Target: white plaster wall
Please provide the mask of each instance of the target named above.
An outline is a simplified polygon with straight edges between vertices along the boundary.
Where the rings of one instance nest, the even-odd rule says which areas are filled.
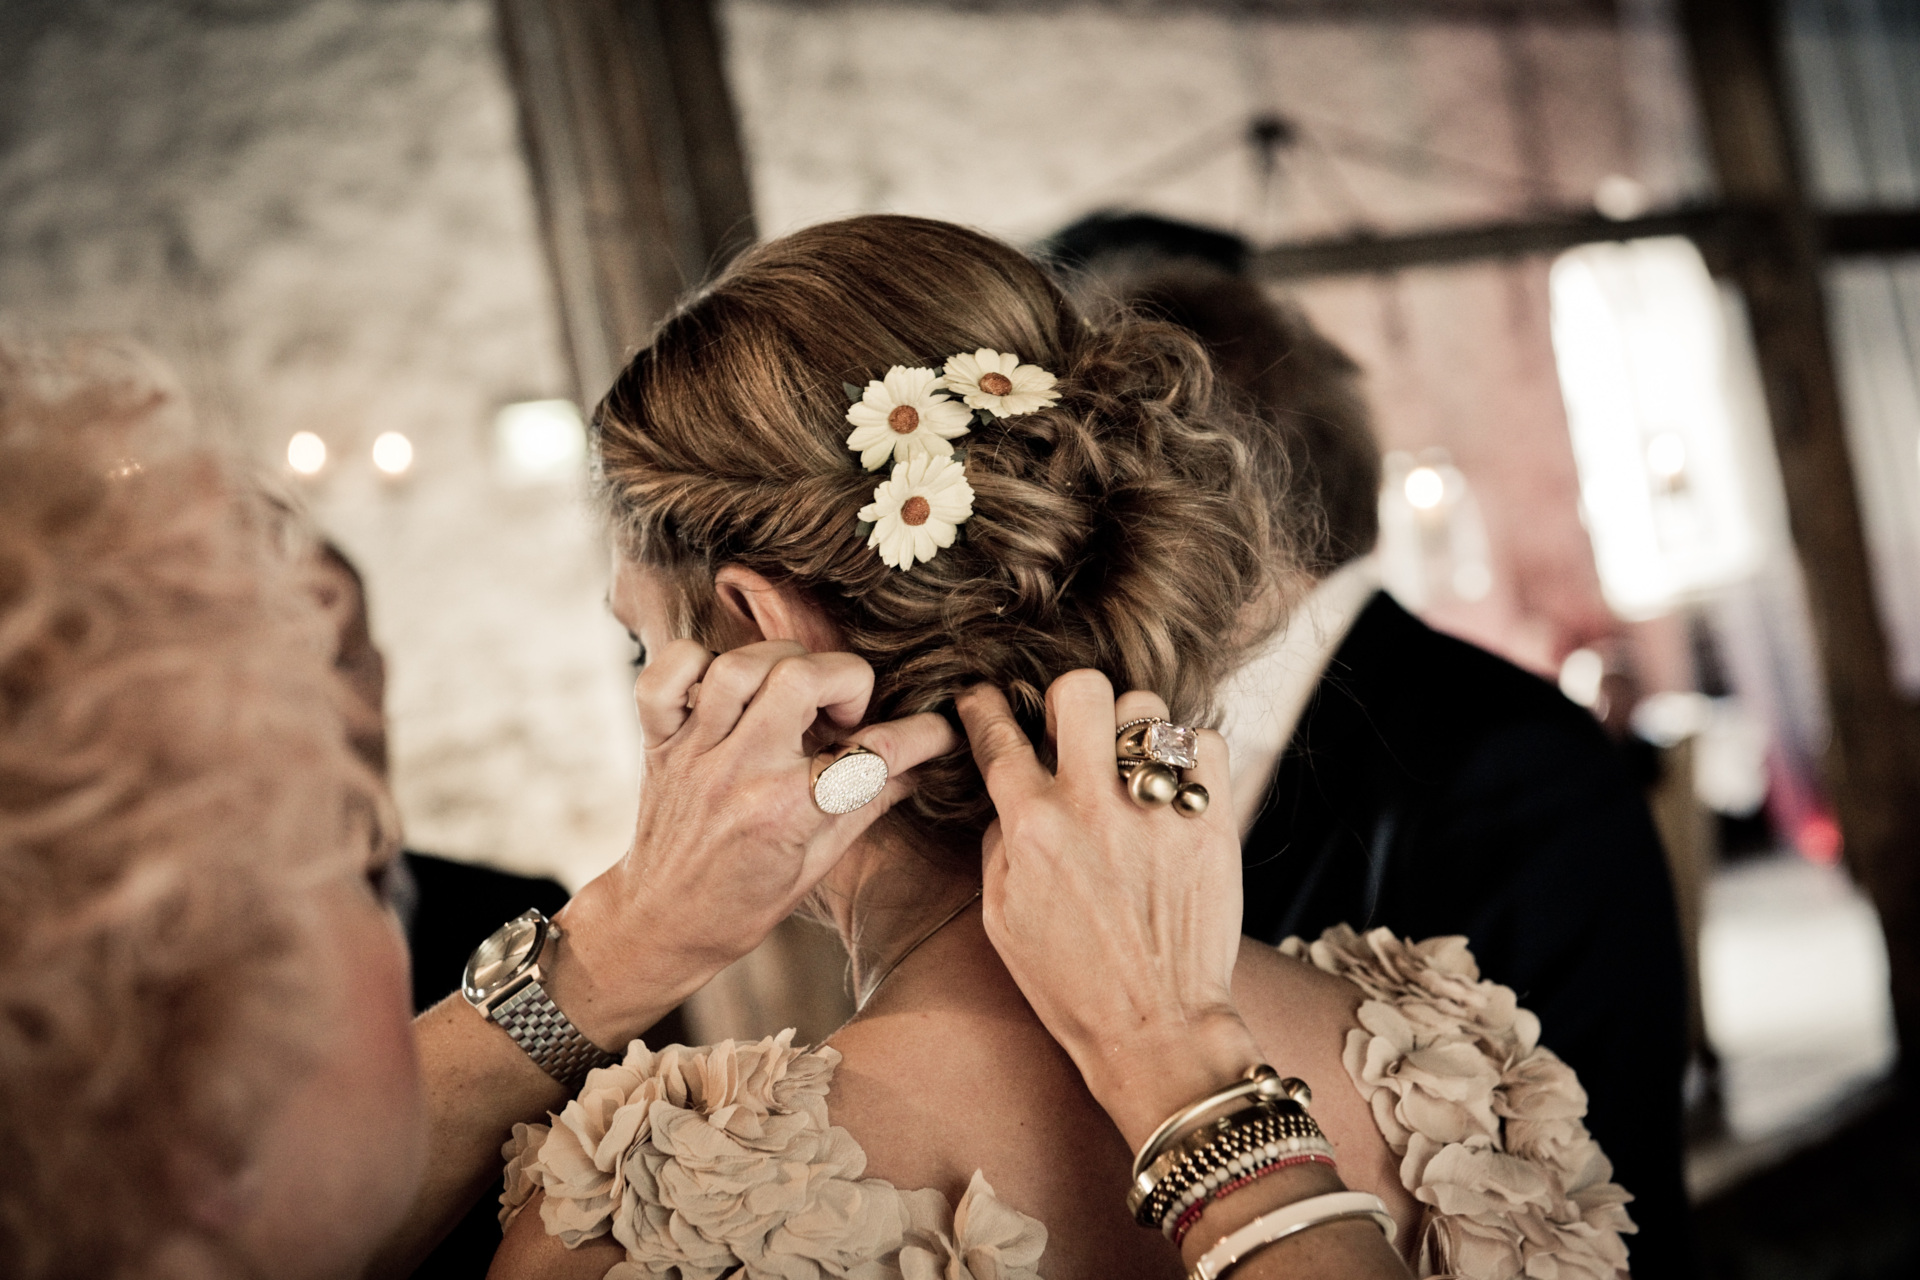
[[[328,440],[334,463],[303,491],[320,521],[359,563],[370,581],[374,631],[388,654],[396,787],[414,847],[581,879],[620,853],[628,838],[636,763],[622,636],[604,612],[604,554],[577,485],[513,489],[495,477],[489,434],[493,410],[506,401],[566,394],[558,328],[510,97],[485,0],[9,0],[0,7],[0,324],[15,332],[131,331],[178,368],[206,428],[280,471],[288,436],[309,429]],[[370,465],[367,448],[381,430],[404,431],[418,450],[410,478],[386,483]]]
[[[1517,112],[1499,34],[1489,26],[1437,21],[1382,22],[1289,20],[1172,4],[971,12],[964,6],[722,0],[733,80],[748,144],[759,221],[770,235],[839,214],[892,210],[947,218],[1020,240],[1110,203],[1235,227],[1257,240],[1328,233],[1363,221],[1385,229],[1498,216],[1522,208],[1534,182],[1545,201],[1582,206],[1607,172],[1634,172],[1656,187],[1655,198],[1689,195],[1696,175],[1642,154],[1638,117],[1686,107],[1684,84],[1634,86],[1631,107],[1621,32],[1589,26],[1521,25],[1516,39],[1535,76],[1535,110]],[[1241,137],[1250,118],[1276,111],[1299,126],[1303,137],[1265,192]],[[1643,62],[1667,46],[1655,12],[1632,35],[1631,56]],[[1522,129],[1535,129],[1547,172],[1524,174]],[[1666,142],[1677,127],[1663,117],[1646,121]]]

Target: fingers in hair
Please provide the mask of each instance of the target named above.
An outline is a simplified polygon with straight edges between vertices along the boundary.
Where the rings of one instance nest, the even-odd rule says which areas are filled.
[[[960,747],[960,738],[946,718],[936,713],[924,713],[860,729],[849,738],[879,755],[888,764],[889,778],[885,788],[873,802],[833,819],[829,825],[840,828],[835,838],[850,841],[913,791],[913,768]]]
[[[808,730],[822,714],[842,728],[859,723],[871,696],[875,676],[870,665],[858,656],[845,652],[809,653],[802,649],[781,653],[764,671],[760,683],[739,720],[738,731],[747,736],[742,745],[768,744],[798,750]]]
[[[715,655],[694,641],[678,638],[653,655],[635,682],[634,696],[645,747],[651,748],[661,745],[678,732],[689,718],[688,691],[699,683]]]
[[[748,706],[760,693],[773,669],[784,659],[805,654],[805,648],[792,640],[760,641],[714,656],[700,680],[700,693],[682,733],[690,746],[702,750],[710,749],[735,730]]]
[[[1104,782],[1114,775],[1116,712],[1113,688],[1105,674],[1088,668],[1062,674],[1048,689],[1049,718],[1054,725],[1059,778],[1081,787],[1097,778]]]
[[[1143,690],[1131,690],[1115,700],[1115,727],[1133,720],[1151,718],[1170,719],[1170,712],[1166,703],[1158,694]]]
[[[965,691],[956,698],[956,705],[971,749],[993,802],[1003,815],[1029,797],[1044,789],[1051,780],[1002,692],[994,686],[982,684]]]

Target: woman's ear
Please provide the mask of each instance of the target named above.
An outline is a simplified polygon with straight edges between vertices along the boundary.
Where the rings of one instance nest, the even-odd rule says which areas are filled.
[[[722,610],[745,632],[744,644],[760,640],[794,640],[811,652],[829,652],[843,647],[839,633],[820,609],[800,592],[789,586],[775,585],[761,575],[740,565],[723,565],[715,575],[715,591]]]

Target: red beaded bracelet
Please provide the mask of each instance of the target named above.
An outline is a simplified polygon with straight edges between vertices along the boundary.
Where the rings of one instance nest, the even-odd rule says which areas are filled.
[[[1335,1168],[1335,1160],[1319,1152],[1286,1156],[1252,1170],[1215,1189],[1205,1198],[1191,1205],[1183,1211],[1167,1233],[1177,1248],[1187,1234],[1211,1204],[1236,1191],[1251,1185],[1268,1175],[1282,1169],[1317,1162]]]

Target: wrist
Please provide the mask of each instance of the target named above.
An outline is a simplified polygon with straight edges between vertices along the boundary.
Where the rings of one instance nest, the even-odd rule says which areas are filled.
[[[631,910],[610,871],[582,888],[553,918],[562,936],[543,961],[543,986],[552,1000],[583,1034],[606,1050],[618,1052],[705,983],[711,974],[695,973],[697,966],[630,921]]]
[[[1239,1081],[1247,1070],[1265,1060],[1258,1044],[1240,1016],[1230,1007],[1135,1028],[1131,1033],[1106,1037],[1079,1064],[1090,1092],[1111,1117],[1130,1146],[1137,1150],[1166,1118],[1209,1093]]]

